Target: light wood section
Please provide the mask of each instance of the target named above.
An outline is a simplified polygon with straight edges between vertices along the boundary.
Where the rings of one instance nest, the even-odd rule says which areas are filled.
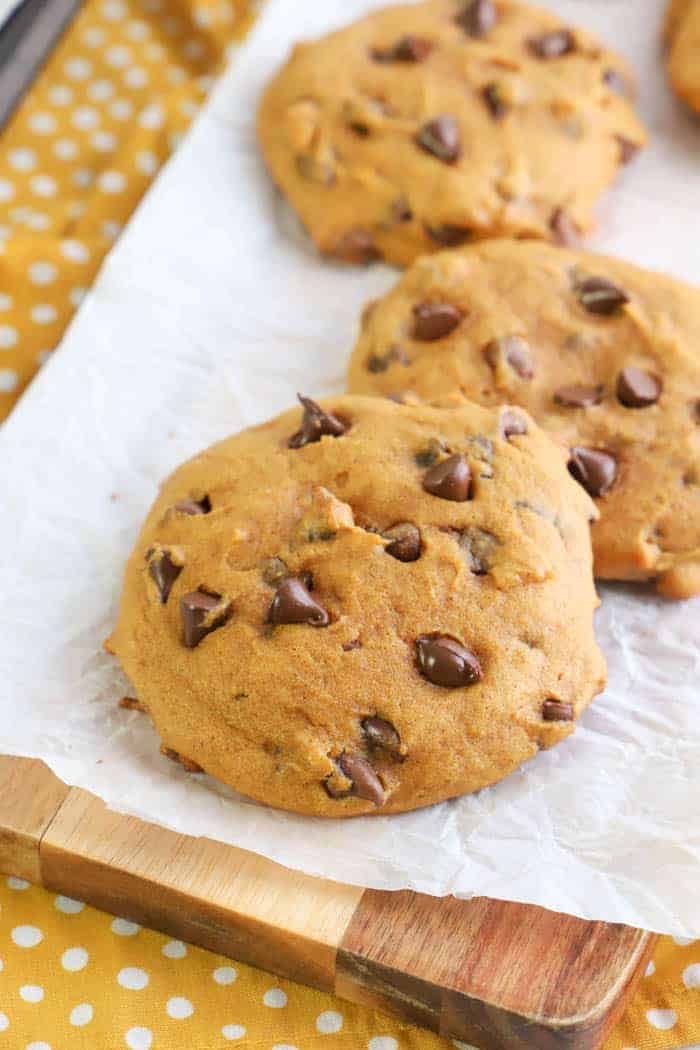
[[[336,949],[364,891],[360,889],[316,879],[280,866],[254,854],[205,839],[192,838],[109,811],[101,801],[82,791],[72,788],[41,842],[41,878],[47,887],[63,890],[103,908],[154,927],[180,938],[317,987],[331,989],[334,982]]]
[[[70,790],[40,761],[6,756],[0,756],[0,870],[25,878],[35,883],[41,882],[39,859],[39,843],[54,816]]]
[[[470,901],[434,898],[407,892],[367,891],[314,878],[284,868],[254,854],[207,840],[185,836],[108,810],[100,800],[80,790],[66,788],[41,762],[0,757],[0,869],[186,940],[366,1005],[392,1011],[409,1020],[487,1050],[597,1050],[624,1008],[650,956],[655,938],[645,932],[617,925],[593,923],[533,907],[478,898]]]
[[[489,1050],[576,1048],[590,1050],[600,1045],[625,1004],[652,951],[655,938],[648,933],[620,925],[590,922],[535,907],[480,898],[467,901],[431,898],[408,892],[389,894],[366,891],[338,952],[337,994],[375,1006],[389,1004],[418,1023]]]

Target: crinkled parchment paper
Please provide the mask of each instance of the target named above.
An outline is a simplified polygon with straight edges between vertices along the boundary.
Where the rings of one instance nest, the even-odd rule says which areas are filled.
[[[254,113],[259,90],[295,38],[341,23],[373,6],[368,0],[269,0],[255,34],[234,61],[188,140],[157,183],[110,258],[66,339],[0,433],[0,667],[0,751],[42,757],[65,781],[92,790],[114,807],[192,834],[206,835],[256,851],[306,872],[380,888],[409,887],[432,894],[489,895],[688,936],[700,932],[700,601],[674,605],[624,587],[605,587],[597,626],[610,666],[609,688],[582,720],[575,736],[492,789],[415,814],[319,824],[249,803],[203,778],[191,778],[158,753],[158,742],[145,717],[115,707],[125,685],[100,646],[114,619],[122,566],[160,479],[194,450],[290,405],[297,388],[315,395],[340,390],[360,304],[389,287],[396,275],[388,268],[344,269],[319,260],[305,242],[266,179],[254,143]],[[631,57],[639,73],[642,109],[653,133],[652,145],[627,172],[601,209],[601,231],[594,245],[700,282],[700,128],[668,94],[658,52],[661,0],[572,0],[549,5],[601,34]]]

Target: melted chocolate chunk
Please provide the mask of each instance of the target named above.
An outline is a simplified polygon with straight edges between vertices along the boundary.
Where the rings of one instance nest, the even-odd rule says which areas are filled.
[[[550,228],[556,243],[566,247],[578,247],[581,239],[580,231],[566,209],[561,207],[556,209],[552,215],[550,222]]]
[[[449,115],[442,115],[424,124],[417,134],[416,143],[424,150],[443,162],[449,164],[455,163],[461,155],[461,135],[459,125],[455,118]]]
[[[264,582],[270,586],[277,586],[279,582],[288,576],[288,570],[284,561],[277,557],[273,557],[266,560],[262,566],[262,574]]]
[[[372,235],[369,231],[358,227],[346,233],[336,245],[334,254],[344,261],[357,264],[367,264],[381,260],[382,256],[380,251],[376,244]]]
[[[434,341],[444,338],[457,328],[463,317],[462,312],[454,305],[447,303],[421,303],[413,307],[414,321],[412,335],[414,339],[421,341]]]
[[[545,60],[550,60],[562,57],[576,50],[576,43],[573,33],[566,28],[545,33],[528,41],[528,46],[531,52],[535,57]]]
[[[603,387],[600,385],[589,386],[581,384],[574,384],[559,388],[554,395],[554,400],[559,404],[566,407],[575,407],[580,408],[589,407],[600,403],[603,395]]]
[[[302,579],[294,577],[288,577],[279,584],[268,613],[268,622],[276,625],[293,624],[305,624],[317,627],[326,627],[330,622],[330,617],[326,609],[317,602]]]
[[[449,451],[445,442],[437,438],[432,438],[424,448],[415,453],[414,461],[418,467],[428,467],[432,466],[437,462],[441,455]]]
[[[413,213],[408,200],[405,196],[401,195],[392,202],[392,216],[394,220],[400,223],[410,222],[413,218]]]
[[[422,547],[420,530],[413,523],[403,522],[395,525],[381,534],[384,538],[392,540],[385,549],[387,553],[402,562],[410,563],[419,559]]]
[[[369,748],[375,750],[384,751],[401,761],[404,757],[401,752],[401,744],[399,735],[393,724],[381,718],[375,716],[363,719],[361,723],[363,732]]]
[[[491,533],[475,526],[470,526],[457,533],[460,545],[464,550],[472,573],[479,576],[487,574],[491,566],[494,553],[498,545],[498,539]]]
[[[387,49],[374,49],[371,54],[375,61],[387,63],[396,62],[418,63],[424,60],[433,48],[432,41],[410,34],[401,38],[391,47]]]
[[[147,555],[149,572],[158,590],[161,604],[167,603],[172,587],[182,571],[184,563],[173,560],[172,553],[164,548],[156,548],[150,550]]]
[[[289,439],[288,446],[293,449],[299,449],[311,443],[318,442],[325,435],[336,437],[342,436],[347,430],[346,424],[332,414],[326,412],[313,400],[298,393],[298,398],[304,409],[301,426],[299,430]]]
[[[399,363],[405,366],[409,365],[410,361],[405,351],[400,346],[392,346],[387,353],[383,355],[379,355],[375,353],[371,354],[367,361],[366,367],[370,373],[377,374],[387,371],[393,363]]]
[[[617,475],[617,463],[614,457],[606,451],[584,447],[573,447],[570,451],[570,459],[568,465],[569,472],[586,490],[594,498],[602,496],[612,487]]]
[[[327,793],[333,798],[345,798],[351,795],[372,802],[377,806],[383,805],[385,801],[385,794],[384,787],[379,777],[367,759],[359,755],[344,752],[335,762],[344,777],[351,781],[351,789],[339,789],[334,786],[332,776],[326,779],[325,786]]]
[[[575,291],[580,303],[588,312],[602,316],[611,316],[620,312],[624,306],[630,301],[629,295],[622,289],[606,278],[594,276],[585,279],[576,285]]]
[[[510,107],[504,98],[501,90],[495,81],[486,85],[482,90],[482,96],[493,119],[497,121],[503,119],[507,113]]]
[[[194,648],[209,634],[221,626],[229,619],[231,612],[230,602],[217,593],[206,591],[200,588],[183,596],[180,602],[181,615],[183,626],[183,640],[186,647]]]
[[[455,20],[468,35],[475,38],[481,38],[493,29],[496,24],[498,16],[496,7],[493,0],[471,0]]]
[[[473,232],[471,228],[462,225],[446,223],[436,227],[427,226],[425,227],[427,235],[436,243],[445,247],[456,247],[466,243],[471,239]]]
[[[458,641],[449,635],[421,635],[415,642],[418,666],[421,674],[434,684],[447,688],[457,688],[472,685],[481,680],[483,673],[477,657]]]
[[[521,337],[517,335],[509,335],[491,341],[484,349],[483,353],[487,362],[494,370],[503,359],[517,375],[525,379],[532,379],[534,375],[534,367],[529,344]]]
[[[204,496],[201,500],[187,499],[182,500],[175,503],[173,508],[176,512],[192,516],[197,515],[204,515],[211,512],[211,504],[208,496]]]
[[[574,717],[574,709],[573,704],[550,699],[543,702],[542,712],[542,716],[545,721],[573,721]]]
[[[469,465],[464,457],[458,453],[433,466],[424,476],[422,484],[425,491],[439,498],[454,502],[465,502],[471,498],[471,474]]]
[[[617,383],[617,398],[625,406],[631,408],[643,408],[653,405],[659,400],[662,390],[661,381],[653,374],[633,366],[629,366],[620,372]]]
[[[527,434],[527,420],[512,409],[506,409],[501,414],[499,424],[502,437],[507,440],[512,436],[518,436]]]
[[[626,165],[630,163],[636,156],[642,148],[640,143],[635,142],[621,135],[615,136],[619,146],[621,164]]]

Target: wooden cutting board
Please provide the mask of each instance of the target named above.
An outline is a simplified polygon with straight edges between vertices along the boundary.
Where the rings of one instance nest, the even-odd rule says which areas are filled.
[[[251,853],[206,839],[186,836],[109,811],[98,798],[60,782],[42,762],[0,756],[0,869],[207,948],[366,1005],[391,1011],[413,1022],[486,1050],[592,1050],[599,1047],[621,1014],[653,951],[655,936],[629,927],[581,920],[535,907],[478,898],[468,901],[434,898],[410,892],[379,892],[321,880],[289,870]]]

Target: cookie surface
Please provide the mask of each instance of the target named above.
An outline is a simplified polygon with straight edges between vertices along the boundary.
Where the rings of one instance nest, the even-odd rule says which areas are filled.
[[[592,580],[589,521],[595,505],[567,473],[563,453],[523,414],[460,403],[459,407],[402,406],[385,399],[338,397],[316,408],[313,402],[213,446],[177,470],[164,484],[129,560],[117,627],[109,642],[162,737],[166,752],[275,807],[332,817],[395,812],[420,807],[494,782],[573,731],[575,720],[604,683],[605,668],[592,631],[592,613],[598,603]]]
[[[668,67],[670,79],[676,93],[693,109],[700,112],[700,2],[696,0],[672,0],[667,16],[666,37],[669,50],[668,55]]]
[[[670,597],[683,598],[700,591],[700,290],[618,260],[536,243],[492,242],[420,259],[385,298],[367,308],[350,368],[349,389],[356,393],[390,394],[404,389],[429,400],[454,390],[490,406],[505,401],[523,406],[561,442],[575,451],[570,469],[598,499],[601,519],[592,527],[596,573],[601,579],[656,580],[658,589]]]
[[[356,263],[381,258],[405,266],[420,254],[482,238],[498,236],[536,237],[568,243],[591,228],[594,203],[645,140],[645,133],[630,103],[631,77],[624,61],[583,30],[566,26],[551,12],[510,0],[433,0],[386,8],[320,40],[298,45],[263,97],[258,116],[259,141],[270,172],[322,252]]]

